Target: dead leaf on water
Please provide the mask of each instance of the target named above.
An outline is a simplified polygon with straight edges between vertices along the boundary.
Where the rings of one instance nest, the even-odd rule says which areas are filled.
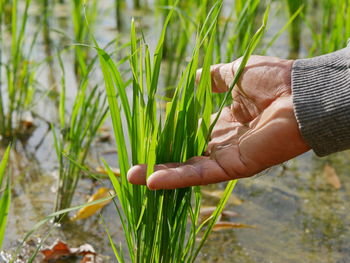
[[[339,189],[341,188],[341,183],[339,178],[334,168],[328,164],[324,166],[323,172],[326,182],[334,188],[338,190]]]
[[[101,126],[98,130],[100,132],[106,132],[111,131],[111,127],[106,125]]]
[[[111,133],[110,128],[111,127],[103,125],[105,126],[100,127],[98,130],[98,141],[103,142],[108,142],[112,140],[112,136]]]
[[[110,132],[102,132],[98,134],[98,141],[101,142],[110,142],[112,140],[112,136]]]
[[[24,129],[25,128],[27,130],[28,130],[34,127],[34,122],[32,118],[30,119],[23,119],[20,121]]]
[[[108,175],[108,171],[103,167],[102,166],[98,166],[95,170],[96,170],[96,172],[104,175]],[[110,167],[111,170],[115,176],[119,177],[120,175],[120,169],[118,168]]]
[[[216,223],[213,228],[213,231],[218,231],[227,229],[240,228],[256,228],[255,226],[239,223],[232,222],[226,221],[220,221]]]
[[[200,221],[202,222],[204,221],[211,216],[214,211],[215,211],[216,207],[214,206],[202,206],[200,210]],[[223,210],[219,218],[220,221],[221,219],[221,217],[230,218],[239,216],[237,215],[239,214],[233,211],[227,210]]]
[[[59,260],[63,257],[73,257],[78,256],[82,257],[80,263],[92,263],[90,262],[99,263],[103,261],[103,259],[99,256],[97,255],[93,247],[89,244],[85,244],[80,246],[81,247],[73,248],[69,248],[67,244],[59,240],[57,240],[51,247],[41,250],[41,252],[44,256],[44,261],[49,262],[55,262]]]
[[[64,242],[57,240],[51,247],[44,249],[41,250],[41,253],[45,256],[44,261],[48,261],[57,260],[60,258],[64,256],[70,256],[71,254],[71,252],[69,248]]]
[[[203,222],[210,217],[215,210],[216,208],[215,206],[211,206],[205,207],[207,206],[202,206],[200,209],[200,222]],[[221,220],[221,214],[219,217],[219,220]]]
[[[227,210],[223,210],[222,215],[224,217],[228,218],[235,217],[239,216],[239,214],[233,211]]]
[[[207,195],[205,196],[212,197],[220,200],[223,195],[224,191],[222,190],[216,190],[212,191],[206,190],[201,190],[202,194]],[[235,205],[237,206],[242,204],[243,202],[243,201],[233,194],[231,194],[227,202],[227,204]]]
[[[111,202],[111,199],[110,199],[100,203],[84,207],[77,212],[75,216],[74,216],[69,220],[74,221],[81,219],[84,219],[89,217],[96,213],[110,202]],[[110,196],[115,194],[113,190],[103,187],[96,192],[96,193],[91,196],[87,202],[88,203]]]
[[[72,248],[70,249],[72,253],[81,255],[92,254],[96,254],[96,253],[93,247],[89,244],[84,244],[79,247],[77,248]]]

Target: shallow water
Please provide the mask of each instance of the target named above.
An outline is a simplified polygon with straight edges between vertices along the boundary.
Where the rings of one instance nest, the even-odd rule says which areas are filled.
[[[232,208],[241,215],[237,220],[257,227],[254,229],[238,229],[212,234],[203,251],[206,255],[204,262],[349,262],[350,256],[349,244],[350,240],[350,218],[348,210],[350,197],[349,190],[350,185],[349,170],[349,153],[338,154],[331,157],[327,160],[317,158],[312,153],[308,153],[287,164],[288,168],[284,170],[280,167],[276,167],[257,178],[241,180],[234,191],[244,201],[242,205]],[[329,163],[336,167],[342,186],[340,190],[336,190],[326,182],[323,173],[323,167],[325,163]]]
[[[230,219],[231,221],[250,225],[256,228],[246,228],[223,230],[212,233],[203,249],[197,262],[238,262],[242,263],[275,262],[320,262],[335,263],[350,262],[350,216],[348,212],[350,197],[350,153],[346,152],[333,155],[326,158],[318,158],[310,152],[291,161],[283,166],[277,166],[253,178],[240,180],[234,191],[236,196],[243,201],[241,205],[228,204],[227,209],[237,212],[238,216]],[[18,241],[39,221],[52,212],[56,189],[57,167],[51,132],[47,133],[48,127],[46,120],[57,120],[57,112],[46,106],[56,101],[48,96],[41,99],[34,109],[41,116],[33,121],[37,127],[32,135],[25,144],[17,143],[17,154],[11,157],[15,176],[12,202],[3,250],[8,251],[18,246]],[[45,244],[51,244],[57,239],[65,241],[73,247],[88,243],[92,245],[98,253],[104,256],[104,262],[115,262],[112,250],[106,237],[104,227],[96,215],[86,220],[68,224],[63,227],[55,227],[51,224],[47,225],[34,234],[32,238],[41,237],[48,229],[52,231]],[[100,42],[106,44],[117,35],[123,40],[127,40],[129,17],[136,16],[145,29],[145,34],[150,46],[154,47],[161,24],[151,11],[133,11],[129,8],[123,15],[126,22],[121,33],[114,30],[114,17],[110,7],[114,1],[103,1],[100,6],[96,35]],[[92,153],[88,160],[89,167],[97,167],[101,156],[113,165],[117,159],[113,142],[102,143],[97,141],[93,146]],[[103,211],[103,217],[116,244],[123,243],[123,232],[114,207],[111,203]],[[68,33],[72,31],[68,14],[69,6],[65,4],[58,4],[55,8],[51,26],[64,28]],[[96,191],[100,186],[88,178],[83,178],[80,182],[73,205],[77,205],[86,202],[86,196]],[[67,90],[68,96],[68,104],[73,102],[76,91],[76,86],[71,57],[67,54],[64,58],[69,86]],[[327,163],[335,168],[342,185],[338,191],[326,183],[322,170]],[[288,57],[288,43],[287,34],[283,34],[268,54],[283,57]],[[45,85],[58,78],[55,73],[59,69],[55,63],[52,68],[46,67],[40,68],[38,76],[40,82]],[[280,7],[271,18],[271,34],[279,30],[279,26],[285,22],[284,12]],[[52,34],[53,48],[70,43],[63,35]],[[31,9],[30,29],[34,32],[36,17],[41,15],[35,4]],[[44,57],[42,38],[40,44],[35,53],[36,58]],[[208,190],[224,189],[224,183],[203,187]],[[205,198],[204,205],[214,205],[215,201]],[[307,56],[306,49],[302,48],[300,56]]]

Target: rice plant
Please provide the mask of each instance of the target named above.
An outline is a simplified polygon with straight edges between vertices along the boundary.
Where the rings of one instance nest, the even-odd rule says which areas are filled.
[[[72,14],[74,34],[74,42],[78,44],[88,44],[88,39],[89,31],[92,31],[96,18],[98,10],[97,7],[97,1],[95,0],[90,1],[80,0],[71,0],[72,10]],[[75,55],[75,72],[79,83],[82,76],[86,76],[87,72],[89,54],[88,53],[89,49],[80,45],[76,45],[74,49]],[[89,21],[89,25],[87,25],[86,21]]]
[[[55,211],[65,209],[71,206],[72,201],[76,187],[80,178],[80,167],[84,166],[90,147],[96,135],[98,129],[105,119],[107,112],[106,105],[106,99],[98,89],[97,85],[92,88],[89,87],[89,80],[91,71],[95,60],[88,65],[87,70],[87,74],[83,78],[78,89],[70,114],[66,113],[66,85],[64,68],[61,59],[60,61],[62,72],[59,108],[59,126],[60,134],[57,134],[53,126],[53,132],[56,152],[59,164],[59,174],[57,194],[55,206]],[[65,155],[74,160],[75,164],[65,157]]]
[[[235,57],[243,55],[244,52],[250,40],[256,29],[256,19],[260,5],[260,0],[250,0],[246,1],[238,0],[235,2],[234,13],[234,17],[236,20],[234,26],[232,26],[231,30],[223,30],[221,35],[221,39],[223,39],[227,33],[229,36],[226,47],[226,62],[232,61]],[[232,17],[233,13],[231,11],[231,17],[226,21],[229,21]],[[227,28],[226,24],[223,29]],[[223,42],[222,40],[219,42]]]
[[[197,30],[199,25],[202,24],[205,19],[206,15],[210,9],[211,1],[206,0],[199,3],[195,3],[191,1],[179,1],[178,7],[174,10],[176,11],[172,19],[173,23],[169,24],[167,29],[164,44],[163,59],[166,59],[167,63],[167,67],[165,81],[166,81],[165,85],[170,88],[176,84],[178,76],[179,76],[185,65],[186,57],[191,55],[190,51],[193,47],[193,35]],[[172,0],[159,1],[160,8],[162,12],[162,20],[165,21],[169,13],[170,8],[174,5],[176,1]],[[172,97],[172,92],[166,92],[168,97]],[[169,88],[167,91],[171,91]]]
[[[218,24],[217,29],[215,51],[216,56],[215,63],[231,62],[232,61],[243,54],[256,27],[256,17],[260,4],[260,0],[252,0],[244,1],[238,0],[233,3],[228,16],[220,19],[224,21],[222,24]],[[215,93],[213,96],[213,101],[216,110],[217,110],[225,96],[223,93]]]
[[[350,35],[350,1],[348,0],[341,1],[331,0],[324,0],[313,3],[314,6],[312,12],[321,12],[320,16],[316,16],[312,15],[305,20],[311,30],[313,45],[309,51],[309,55],[312,56],[329,53],[345,47]]]
[[[293,58],[297,58],[299,53],[300,46],[301,40],[301,35],[302,29],[301,31],[302,21],[302,16],[297,16],[293,21],[290,28],[289,29],[290,51],[290,57]],[[306,2],[305,0],[287,0],[287,4],[289,16],[292,17],[303,5],[303,12],[305,12],[305,8]]]
[[[141,7],[141,0],[133,0],[135,10],[136,9],[140,9]]]
[[[42,36],[44,44],[45,52],[49,74],[49,86],[53,88],[57,87],[56,86],[56,81],[55,77],[56,73],[53,56],[54,56],[52,35],[52,30],[53,32],[52,26],[53,22],[49,19],[52,17],[53,13],[54,4],[53,1],[48,0],[44,0],[40,2],[42,3],[41,8],[43,15],[42,19],[43,21],[42,32]]]
[[[122,11],[125,7],[125,5],[126,5],[124,0],[116,0],[114,1],[115,9],[116,24],[116,28],[119,30],[121,30],[123,24],[122,17]]]
[[[0,197],[0,249],[1,249],[5,234],[6,228],[6,224],[10,206],[11,198],[10,177],[6,174],[9,174],[7,168],[6,168],[8,161],[10,153],[10,146],[8,146],[4,154],[0,163],[0,190],[1,188]],[[3,183],[6,182],[5,184]]]
[[[129,262],[194,262],[199,252],[215,223],[235,185],[236,181],[229,182],[224,195],[217,208],[206,224],[200,225],[198,221],[201,197],[199,186],[180,189],[151,191],[146,186],[132,185],[127,181],[127,172],[131,164],[147,163],[147,177],[153,172],[153,168],[156,163],[175,162],[183,162],[194,156],[198,156],[202,154],[206,147],[209,135],[217,119],[211,125],[210,120],[213,109],[210,74],[210,68],[213,58],[217,20],[222,6],[222,1],[217,1],[209,12],[197,35],[197,41],[190,60],[179,79],[173,98],[167,105],[165,113],[159,113],[157,106],[157,92],[166,32],[174,11],[173,7],[165,21],[152,61],[148,46],[144,41],[138,39],[134,23],[131,24],[131,39],[130,66],[133,76],[131,101],[129,101],[127,92],[128,84],[123,80],[116,64],[110,56],[95,43],[105,81],[107,96],[114,129],[121,174],[120,181],[110,172],[110,177],[119,200],[121,208],[116,206],[124,231],[129,254]],[[241,65],[230,88],[230,92],[237,82],[250,55],[253,51],[261,37],[266,26],[268,10],[264,17],[263,25],[252,38],[244,54]],[[195,86],[196,72],[199,65],[199,53],[201,48],[205,48],[205,55],[202,67],[202,76],[197,87]],[[122,251],[118,249],[109,236],[118,263],[127,261]],[[230,95],[229,91],[220,105],[218,117],[226,104]],[[131,161],[129,157],[127,142],[123,132],[127,132],[130,141],[131,155]],[[206,227],[199,243],[196,242],[197,235],[204,226]],[[209,44],[203,46],[204,41]]]
[[[0,44],[1,46],[0,53],[0,134],[4,140],[20,134],[25,130],[22,126],[21,120],[23,113],[29,109],[33,100],[35,89],[35,79],[36,69],[38,65],[31,60],[32,49],[37,39],[37,34],[34,34],[30,42],[25,36],[28,17],[28,9],[32,0],[25,0],[23,13],[19,13],[18,8],[18,0],[14,0],[10,2],[1,1],[0,8],[0,25],[2,28],[0,31]],[[4,25],[4,21],[8,19],[8,12],[4,11],[4,7],[11,8],[11,14],[9,24]],[[6,34],[10,34],[11,41],[9,46],[6,40]]]

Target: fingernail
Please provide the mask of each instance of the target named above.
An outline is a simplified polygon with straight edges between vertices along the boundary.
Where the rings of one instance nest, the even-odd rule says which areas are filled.
[[[154,179],[155,178],[152,173],[147,180],[147,186],[149,189],[150,190],[158,190],[156,183],[155,184]]]

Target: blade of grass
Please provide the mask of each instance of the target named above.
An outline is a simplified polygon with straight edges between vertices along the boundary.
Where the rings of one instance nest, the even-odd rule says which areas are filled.
[[[237,181],[233,180],[228,183],[228,184],[225,189],[223,196],[220,200],[220,201],[212,215],[208,225],[198,246],[191,261],[193,263],[195,259],[199,253],[200,250],[203,246],[205,242],[212,230],[216,222],[223,210],[235,186]]]
[[[22,240],[16,250],[15,255],[17,255],[24,244],[32,234],[36,232],[41,226],[53,219],[59,216],[61,216],[73,211],[89,206],[94,205],[105,202],[105,201],[110,200],[116,197],[118,195],[112,195],[108,197],[107,197],[91,202],[65,209],[52,213],[47,216],[43,219],[38,222],[27,232]],[[10,261],[13,262],[13,261],[14,260]]]
[[[5,189],[4,190],[0,195],[0,247],[1,249],[4,238],[6,229],[6,225],[10,206],[11,200],[11,191],[10,176],[7,176]],[[0,165],[0,188],[1,190],[2,186],[6,172],[6,168],[8,163],[8,161],[10,154],[11,145],[9,145],[6,150],[2,158]]]

